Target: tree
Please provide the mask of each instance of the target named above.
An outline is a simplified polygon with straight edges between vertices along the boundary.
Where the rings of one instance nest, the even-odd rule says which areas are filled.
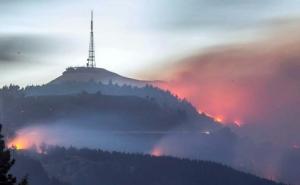
[[[13,175],[9,173],[10,168],[14,165],[15,161],[11,156],[10,150],[6,149],[5,144],[5,142],[3,138],[3,135],[1,135],[2,126],[0,123],[0,185],[16,185],[17,183],[17,179]],[[26,177],[21,180],[21,182],[17,184],[20,185],[26,185],[28,184],[27,179],[27,177]]]

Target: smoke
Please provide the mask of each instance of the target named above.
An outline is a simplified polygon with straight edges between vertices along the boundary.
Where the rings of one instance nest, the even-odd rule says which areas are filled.
[[[27,34],[2,34],[0,37],[0,65],[6,65],[11,64],[9,65],[24,63],[29,63],[35,61],[39,61],[47,55],[52,54],[59,51],[60,46],[61,42],[56,39],[47,36]]]
[[[224,127],[224,128],[219,129],[205,133],[191,133],[187,135],[173,134],[166,134],[156,145],[152,150],[151,154],[155,156],[173,156],[181,158],[185,158],[210,161],[213,161],[231,166],[239,170],[257,175],[258,176],[277,181],[280,181],[293,184],[300,184],[300,179],[297,173],[300,169],[299,160],[300,162],[299,148],[295,147],[283,147],[275,145],[270,142],[255,142],[250,138],[245,138],[239,137],[228,128]]]
[[[7,141],[9,147],[15,146],[18,149],[29,149],[34,148],[39,152],[43,152],[43,147],[49,145],[82,148],[87,148],[136,153],[150,153],[155,156],[167,155],[176,157],[214,161],[235,167],[235,168],[274,180],[283,180],[286,182],[299,183],[300,179],[295,175],[293,170],[298,171],[299,166],[294,162],[300,160],[296,154],[299,153],[299,149],[295,148],[291,149],[282,149],[270,143],[255,143],[248,139],[242,139],[238,137],[230,129],[225,127],[203,132],[179,132],[177,128],[164,132],[146,131],[142,132],[134,131],[120,131],[107,128],[106,129],[91,125],[88,120],[85,124],[68,120],[63,120],[52,123],[47,123],[25,127],[17,131],[15,136]]]
[[[160,86],[167,89],[182,97],[184,97],[191,101],[200,111],[209,113],[214,117],[218,117],[222,118],[222,122],[227,123],[239,122],[243,127],[237,130],[245,136],[250,136],[261,141],[271,141],[277,144],[291,145],[300,143],[300,137],[297,133],[300,129],[299,121],[300,89],[300,40],[295,34],[294,30],[300,27],[293,24],[280,29],[270,37],[250,43],[213,48],[201,54],[193,56],[168,67],[167,75],[162,76],[169,82]]]
[[[294,148],[282,148],[274,144],[265,142],[261,143],[254,142],[249,138],[243,138],[239,137],[227,127],[215,127],[214,129],[197,131],[185,131],[188,125],[181,125],[175,128],[165,131],[145,131],[131,130],[129,126],[133,123],[127,123],[124,119],[120,120],[114,116],[109,116],[103,117],[101,121],[106,124],[100,124],[95,122],[95,118],[91,115],[89,117],[81,115],[73,119],[65,119],[57,121],[31,125],[18,130],[15,136],[9,139],[7,143],[9,147],[14,146],[18,149],[30,149],[33,145],[38,152],[43,152],[43,146],[48,145],[55,145],[69,147],[100,149],[110,151],[116,151],[136,153],[149,153],[155,156],[166,155],[193,159],[214,161],[232,166],[238,169],[271,179],[296,183],[300,182],[297,176],[294,176],[292,169],[297,171],[299,167],[294,162],[300,159],[292,153],[300,149]],[[124,129],[116,129],[114,122],[122,123]],[[289,179],[292,175],[293,179]]]
[[[297,147],[287,151],[283,156],[281,161],[280,162],[281,167],[280,174],[280,178],[283,182],[287,182],[291,184],[300,184],[300,180],[299,173],[298,173],[300,169],[300,149]]]
[[[166,134],[157,144],[153,149],[152,152],[155,155],[169,155],[178,157],[182,158],[197,159],[212,161],[223,163],[228,165],[232,165],[234,158],[235,146],[237,142],[237,136],[228,128],[221,128],[205,132],[195,132],[183,135],[179,133],[174,133]]]
[[[159,139],[163,132],[143,132],[127,130],[117,130],[109,126],[106,127],[100,126],[90,122],[92,120],[86,119],[86,121],[78,119],[77,121],[71,120],[62,120],[50,123],[36,124],[19,129],[14,136],[8,139],[8,147],[14,147],[18,149],[27,149],[36,148],[39,152],[42,145],[55,145],[67,147],[88,148],[112,151],[131,152],[146,153],[152,148],[154,143]],[[126,126],[126,121],[122,123]],[[105,119],[103,119],[104,123]]]
[[[269,32],[270,36],[248,43],[223,46],[208,49],[158,71],[155,75],[166,81],[158,86],[169,90],[180,97],[185,98],[192,102],[200,111],[212,116],[231,128],[234,133],[222,129],[206,135],[193,134],[183,137],[179,137],[173,134],[167,135],[153,148],[153,155],[168,155],[221,162],[242,170],[249,172],[271,179],[296,184],[300,184],[300,178],[294,173],[300,169],[297,163],[300,159],[296,154],[299,154],[300,108],[300,39],[295,31],[299,26],[298,22],[282,22],[271,26],[273,31]],[[231,125],[235,123],[241,127]]]

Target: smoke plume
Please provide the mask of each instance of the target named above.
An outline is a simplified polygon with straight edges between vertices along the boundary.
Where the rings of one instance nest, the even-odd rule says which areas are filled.
[[[300,137],[297,133],[300,129],[299,120],[300,108],[300,39],[295,34],[294,30],[300,27],[293,25],[286,25],[270,37],[266,38],[250,43],[240,44],[213,48],[201,54],[196,55],[179,62],[175,65],[167,67],[169,72],[163,78],[168,79],[168,83],[160,85],[162,87],[168,89],[182,97],[184,97],[191,101],[201,112],[205,112],[219,119],[220,122],[227,123],[236,123],[243,126],[238,131],[261,141],[271,141],[277,144],[287,144],[290,146],[300,143]]]

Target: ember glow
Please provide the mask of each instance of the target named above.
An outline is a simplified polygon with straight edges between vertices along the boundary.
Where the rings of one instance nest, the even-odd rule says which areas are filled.
[[[154,147],[154,149],[149,153],[153,156],[158,157],[163,155],[162,149],[159,147]]]
[[[278,26],[276,34],[270,30],[270,36],[248,43],[232,45],[209,49],[201,53],[174,63],[168,67],[168,74],[161,73],[166,82],[159,87],[168,90],[182,98],[188,99],[199,111],[211,117],[217,122],[224,124],[233,124],[239,127],[254,127],[250,131],[259,130],[259,132],[247,133],[247,135],[254,137],[264,138],[277,144],[283,144],[291,146],[294,141],[300,142],[300,137],[295,131],[300,129],[299,122],[299,98],[300,87],[299,82],[300,78],[299,74],[300,68],[300,40],[293,30],[300,27],[293,24],[295,23],[288,23],[282,27]],[[282,137],[276,137],[279,133]]]
[[[159,85],[160,88],[171,91],[175,95],[181,99],[186,99],[192,103],[192,104],[198,108],[198,114],[204,114],[212,119],[217,122],[223,124],[229,123],[233,123],[237,125],[237,126],[241,126],[241,119],[237,120],[236,117],[240,115],[239,111],[234,111],[235,109],[239,109],[239,103],[241,95],[237,95],[236,99],[232,97],[237,92],[231,91],[227,91],[227,93],[222,93],[222,87],[215,87],[216,89],[211,89],[214,87],[209,87],[207,90],[207,84],[202,86],[200,82],[198,88],[194,86],[191,88],[188,86],[193,84],[187,84],[183,81],[179,83],[171,81],[167,84]],[[208,96],[203,93],[197,92],[200,90],[209,94]],[[215,93],[211,93],[211,91],[215,91]],[[181,86],[182,84],[182,88],[176,86]]]
[[[19,137],[17,137],[15,138],[10,141],[9,140],[8,147],[10,148],[14,148],[18,150],[27,149],[31,147],[32,145],[31,141],[30,143],[26,138]]]
[[[9,148],[13,148],[19,150],[28,149],[32,149],[39,153],[41,153],[41,148],[40,148],[42,144],[56,144],[57,142],[57,137],[53,134],[45,132],[46,129],[40,126],[41,127],[36,126],[38,127],[29,127],[21,129],[17,131],[14,137],[8,139],[7,142],[7,147]]]
[[[223,121],[223,117],[221,116],[217,116],[213,119],[217,122],[222,123]]]
[[[8,142],[7,146],[10,148],[14,148],[18,150],[27,149],[31,148],[34,146],[39,146],[41,143],[41,139],[42,139],[41,135],[34,131],[28,132],[21,131],[20,133],[19,131],[15,137],[8,140]]]
[[[180,99],[185,99],[191,102],[198,110],[197,110],[199,114],[203,114],[211,118],[215,121],[222,124],[230,123],[234,123],[237,125],[241,126],[241,121],[239,120],[239,124],[235,123],[238,122],[233,118],[237,117],[233,114],[228,114],[229,109],[226,108],[231,107],[235,107],[234,102],[235,101],[226,101],[222,100],[221,96],[220,96],[216,94],[213,98],[216,99],[211,102],[210,97],[207,97],[203,94],[199,93],[199,95],[197,94],[198,90],[198,88],[203,89],[205,89],[205,86],[201,87],[193,86],[193,84],[188,84],[194,87],[187,87],[185,82],[184,84],[178,83],[174,81],[169,81],[171,82],[167,83],[158,84],[159,87],[165,90],[171,91],[172,93]],[[183,88],[177,86],[180,86],[183,85]],[[223,98],[228,100],[228,97]],[[205,102],[203,101],[201,100],[205,100]]]

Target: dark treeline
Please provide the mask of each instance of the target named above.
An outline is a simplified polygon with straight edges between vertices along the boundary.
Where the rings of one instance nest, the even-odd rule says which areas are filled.
[[[27,176],[29,184],[32,185],[72,185],[69,183],[67,183],[60,180],[54,177],[48,175],[41,163],[37,160],[33,158],[26,155],[21,154],[16,151],[14,151],[14,155],[13,156],[16,160],[16,164],[12,167],[11,172],[17,176],[19,178],[26,176]]]
[[[28,180],[26,176],[24,178],[24,176],[19,179],[21,179],[20,182],[17,183],[17,178],[10,172],[11,168],[15,163],[15,159],[12,158],[10,150],[6,148],[4,138],[2,134],[1,133],[2,129],[2,125],[0,123],[0,184],[3,185],[28,185]]]
[[[196,115],[197,111],[190,103],[185,100],[179,100],[178,96],[172,95],[169,91],[165,91],[156,87],[150,85],[146,85],[143,87],[137,87],[129,85],[121,85],[115,84],[111,81],[107,84],[102,83],[100,82],[90,81],[88,82],[66,82],[62,84],[48,84],[40,86],[27,86],[24,90],[24,94],[27,96],[33,96],[56,95],[63,95],[78,94],[84,91],[92,94],[97,93],[101,93],[106,95],[121,96],[135,96],[143,98],[148,98],[158,103],[163,106],[168,107],[182,108],[186,109],[189,113]]]
[[[15,130],[29,124],[54,122],[61,119],[75,120],[79,121],[84,118],[84,122],[93,122],[99,125],[103,124],[112,126],[116,129],[141,130],[165,130],[170,129],[182,124],[187,124],[193,122],[200,122],[203,127],[209,127],[216,126],[211,118],[198,114],[194,107],[185,100],[181,100],[166,91],[150,86],[139,88],[128,86],[120,86],[112,84],[97,84],[93,82],[76,84],[70,83],[62,85],[55,85],[20,88],[16,86],[3,87],[0,91],[1,99],[0,109],[2,120],[10,130]],[[55,93],[56,91],[69,92],[74,92],[72,88],[77,89],[76,94],[68,93]],[[78,89],[85,89],[80,91]]]
[[[42,151],[47,154],[29,154],[25,151],[17,155],[17,161],[25,160],[26,157],[31,156],[31,160],[35,160],[42,164],[28,167],[28,165],[18,166],[19,171],[28,171],[29,167],[34,174],[39,174],[33,168],[40,169],[42,165],[49,175],[74,185],[106,184],[107,185],[159,185],[197,185],[201,184],[210,185],[218,185],[222,184],[231,185],[273,185],[280,184],[245,173],[240,172],[229,167],[212,162],[198,161],[168,157],[156,157],[148,155],[136,154],[130,154],[115,152],[108,152],[97,150],[69,148],[57,147],[50,147]]]

